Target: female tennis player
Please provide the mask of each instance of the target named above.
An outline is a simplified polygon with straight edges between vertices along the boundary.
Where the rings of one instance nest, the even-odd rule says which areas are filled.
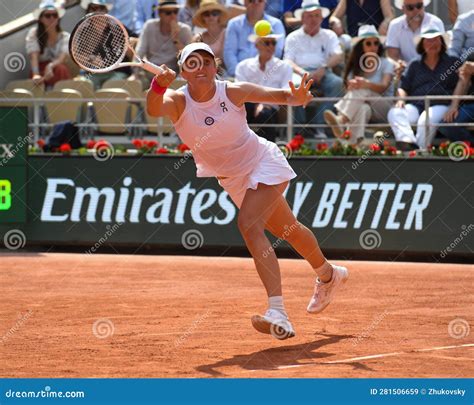
[[[306,311],[318,314],[329,304],[335,292],[349,278],[347,269],[329,264],[320,249],[313,233],[296,219],[282,194],[289,183],[296,175],[277,145],[257,136],[247,125],[244,102],[298,106],[307,104],[313,98],[309,90],[312,83],[305,74],[299,88],[289,81],[290,90],[267,88],[244,82],[235,83],[216,80],[218,65],[212,50],[207,44],[201,42],[187,45],[181,52],[178,61],[182,77],[187,81],[187,85],[176,91],[167,88],[176,77],[176,73],[162,64],[163,72],[154,77],[147,95],[147,108],[150,115],[170,117],[181,140],[191,148],[197,169],[197,177],[217,177],[219,183],[228,193],[239,209],[238,227],[253,258],[259,275],[268,295],[268,309],[264,316],[257,315],[252,317],[252,324],[257,331],[272,335],[278,339],[284,339],[296,336],[283,303],[280,269],[277,258],[265,233],[266,229],[277,237],[285,240],[308,261],[318,276],[314,292]]]

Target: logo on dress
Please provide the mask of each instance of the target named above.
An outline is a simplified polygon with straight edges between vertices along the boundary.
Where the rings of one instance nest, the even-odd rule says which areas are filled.
[[[211,117],[206,117],[205,120],[205,124],[209,126],[214,125],[212,124],[216,121]]]
[[[225,104],[225,102],[221,102],[220,105],[221,109],[222,107],[222,112],[227,112],[228,110]]]

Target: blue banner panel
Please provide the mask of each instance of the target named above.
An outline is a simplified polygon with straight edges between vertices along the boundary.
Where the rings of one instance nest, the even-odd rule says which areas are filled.
[[[473,379],[240,379],[210,380],[202,379],[1,379],[0,384],[0,404],[55,403],[101,404],[232,404],[268,404],[277,405],[316,404],[320,405],[335,404],[472,404],[474,400],[474,392]]]

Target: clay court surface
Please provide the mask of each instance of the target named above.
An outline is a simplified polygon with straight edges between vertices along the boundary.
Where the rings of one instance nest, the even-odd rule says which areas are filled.
[[[474,338],[469,325],[473,325],[474,270],[472,265],[333,261],[350,268],[350,278],[333,303],[320,315],[310,315],[304,310],[312,293],[313,273],[304,260],[281,260],[286,305],[297,334],[295,338],[281,342],[253,330],[249,317],[265,310],[266,296],[250,259],[209,257],[55,254],[32,253],[22,254],[6,253],[0,259],[0,377],[230,377],[243,378],[266,377],[474,377]]]

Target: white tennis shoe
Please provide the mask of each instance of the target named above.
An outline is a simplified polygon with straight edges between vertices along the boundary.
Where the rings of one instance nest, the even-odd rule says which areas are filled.
[[[321,282],[318,277],[315,286],[314,293],[308,305],[307,310],[310,313],[320,313],[329,305],[333,298],[337,290],[347,281],[349,274],[347,268],[341,266],[337,266],[333,265],[333,275],[331,281],[326,283]]]
[[[284,340],[295,336],[295,332],[290,322],[286,316],[280,312],[276,310],[272,309],[268,309],[264,316],[258,315],[252,316],[251,321],[253,326],[258,332],[266,334],[270,334],[277,339]]]

